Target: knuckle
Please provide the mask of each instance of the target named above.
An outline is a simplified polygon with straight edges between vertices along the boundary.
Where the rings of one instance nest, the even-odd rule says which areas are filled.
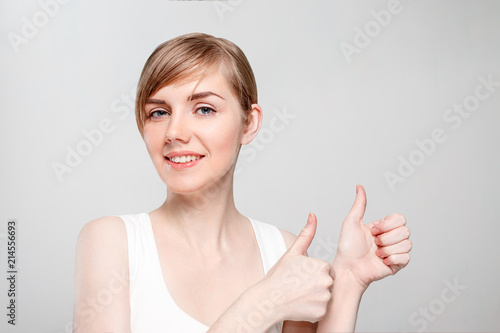
[[[317,320],[319,320],[325,316],[327,311],[327,307],[325,304],[324,306],[320,306],[320,307],[317,313],[318,317]]]
[[[330,276],[326,277],[321,281],[321,287],[327,290],[329,290],[333,285],[333,280]]]
[[[331,297],[330,293],[325,291],[320,293],[316,296],[316,301],[320,307],[325,305],[329,302]]]
[[[317,304],[317,305],[311,307],[311,311],[310,316],[313,322],[316,322],[322,319],[326,314],[327,309],[326,305],[321,304]]]
[[[325,272],[329,272],[330,270],[330,264],[324,261],[320,260],[319,267],[320,270]]]
[[[405,242],[405,244],[407,248],[407,252],[411,251],[413,245],[412,243],[408,238]]]
[[[380,245],[385,245],[386,241],[386,234],[382,234],[382,235],[377,236],[379,246]]]
[[[401,214],[397,213],[395,215],[397,219],[401,221],[403,225],[406,225],[407,221],[405,216]]]
[[[409,228],[405,227],[404,228],[404,234],[406,238],[409,238],[411,234],[411,232]]]
[[[334,281],[332,277],[330,276],[329,275],[327,283],[328,289],[332,288],[334,284]]]

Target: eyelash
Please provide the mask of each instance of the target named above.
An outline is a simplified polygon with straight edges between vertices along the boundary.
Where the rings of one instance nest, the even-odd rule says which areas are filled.
[[[203,107],[200,107],[196,109],[196,113],[201,115],[204,116],[209,116],[214,113],[216,113],[216,111],[215,110],[211,108],[206,106],[201,106]],[[199,113],[198,111],[202,109],[206,109],[211,111],[208,113]]]
[[[149,117],[154,119],[157,118],[162,117],[160,116],[156,116],[153,114],[160,112],[164,112],[165,114],[169,114],[166,110],[160,109],[154,109],[149,113]]]
[[[211,116],[212,114],[217,112],[212,108],[205,106],[203,106],[196,109],[195,112],[197,114],[204,117]],[[154,109],[149,112],[149,118],[156,119],[161,117],[165,115],[170,115],[170,112],[166,110],[162,109]],[[208,113],[204,113],[198,112],[202,109],[205,109],[211,111]],[[154,115],[159,112],[163,112],[165,114],[163,115]]]

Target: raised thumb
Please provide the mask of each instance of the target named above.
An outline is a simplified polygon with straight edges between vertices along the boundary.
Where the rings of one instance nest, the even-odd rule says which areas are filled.
[[[356,198],[352,207],[347,217],[347,219],[359,221],[363,218],[365,211],[367,202],[366,195],[364,188],[360,185],[356,185]]]
[[[288,254],[299,255],[305,255],[315,235],[317,223],[317,217],[311,212],[308,217],[307,223],[305,227],[301,231],[296,240],[288,250]]]

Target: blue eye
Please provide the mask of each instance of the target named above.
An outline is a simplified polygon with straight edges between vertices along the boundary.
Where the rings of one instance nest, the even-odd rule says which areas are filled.
[[[168,112],[164,110],[160,109],[159,110],[155,110],[150,113],[150,117],[154,118],[158,118],[163,116],[168,115]]]
[[[215,113],[215,110],[212,109],[208,107],[201,107],[196,110],[196,111],[198,114],[205,115],[210,115],[211,113]]]

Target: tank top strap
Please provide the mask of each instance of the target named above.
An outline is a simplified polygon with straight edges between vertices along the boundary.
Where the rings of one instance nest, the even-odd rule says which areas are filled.
[[[147,213],[121,215],[119,216],[124,222],[127,231],[128,251],[129,264],[130,284],[130,289],[133,290],[135,285],[136,279],[140,273],[146,270],[150,271],[152,270],[158,273],[156,268],[152,262],[152,260],[143,260],[146,258],[155,258],[157,254],[153,251],[157,248],[154,247],[155,242],[151,224],[148,217]]]
[[[285,241],[281,232],[276,226],[258,221],[251,218],[249,218],[252,224],[261,254],[264,271],[265,275],[270,269],[281,257],[287,250]]]

